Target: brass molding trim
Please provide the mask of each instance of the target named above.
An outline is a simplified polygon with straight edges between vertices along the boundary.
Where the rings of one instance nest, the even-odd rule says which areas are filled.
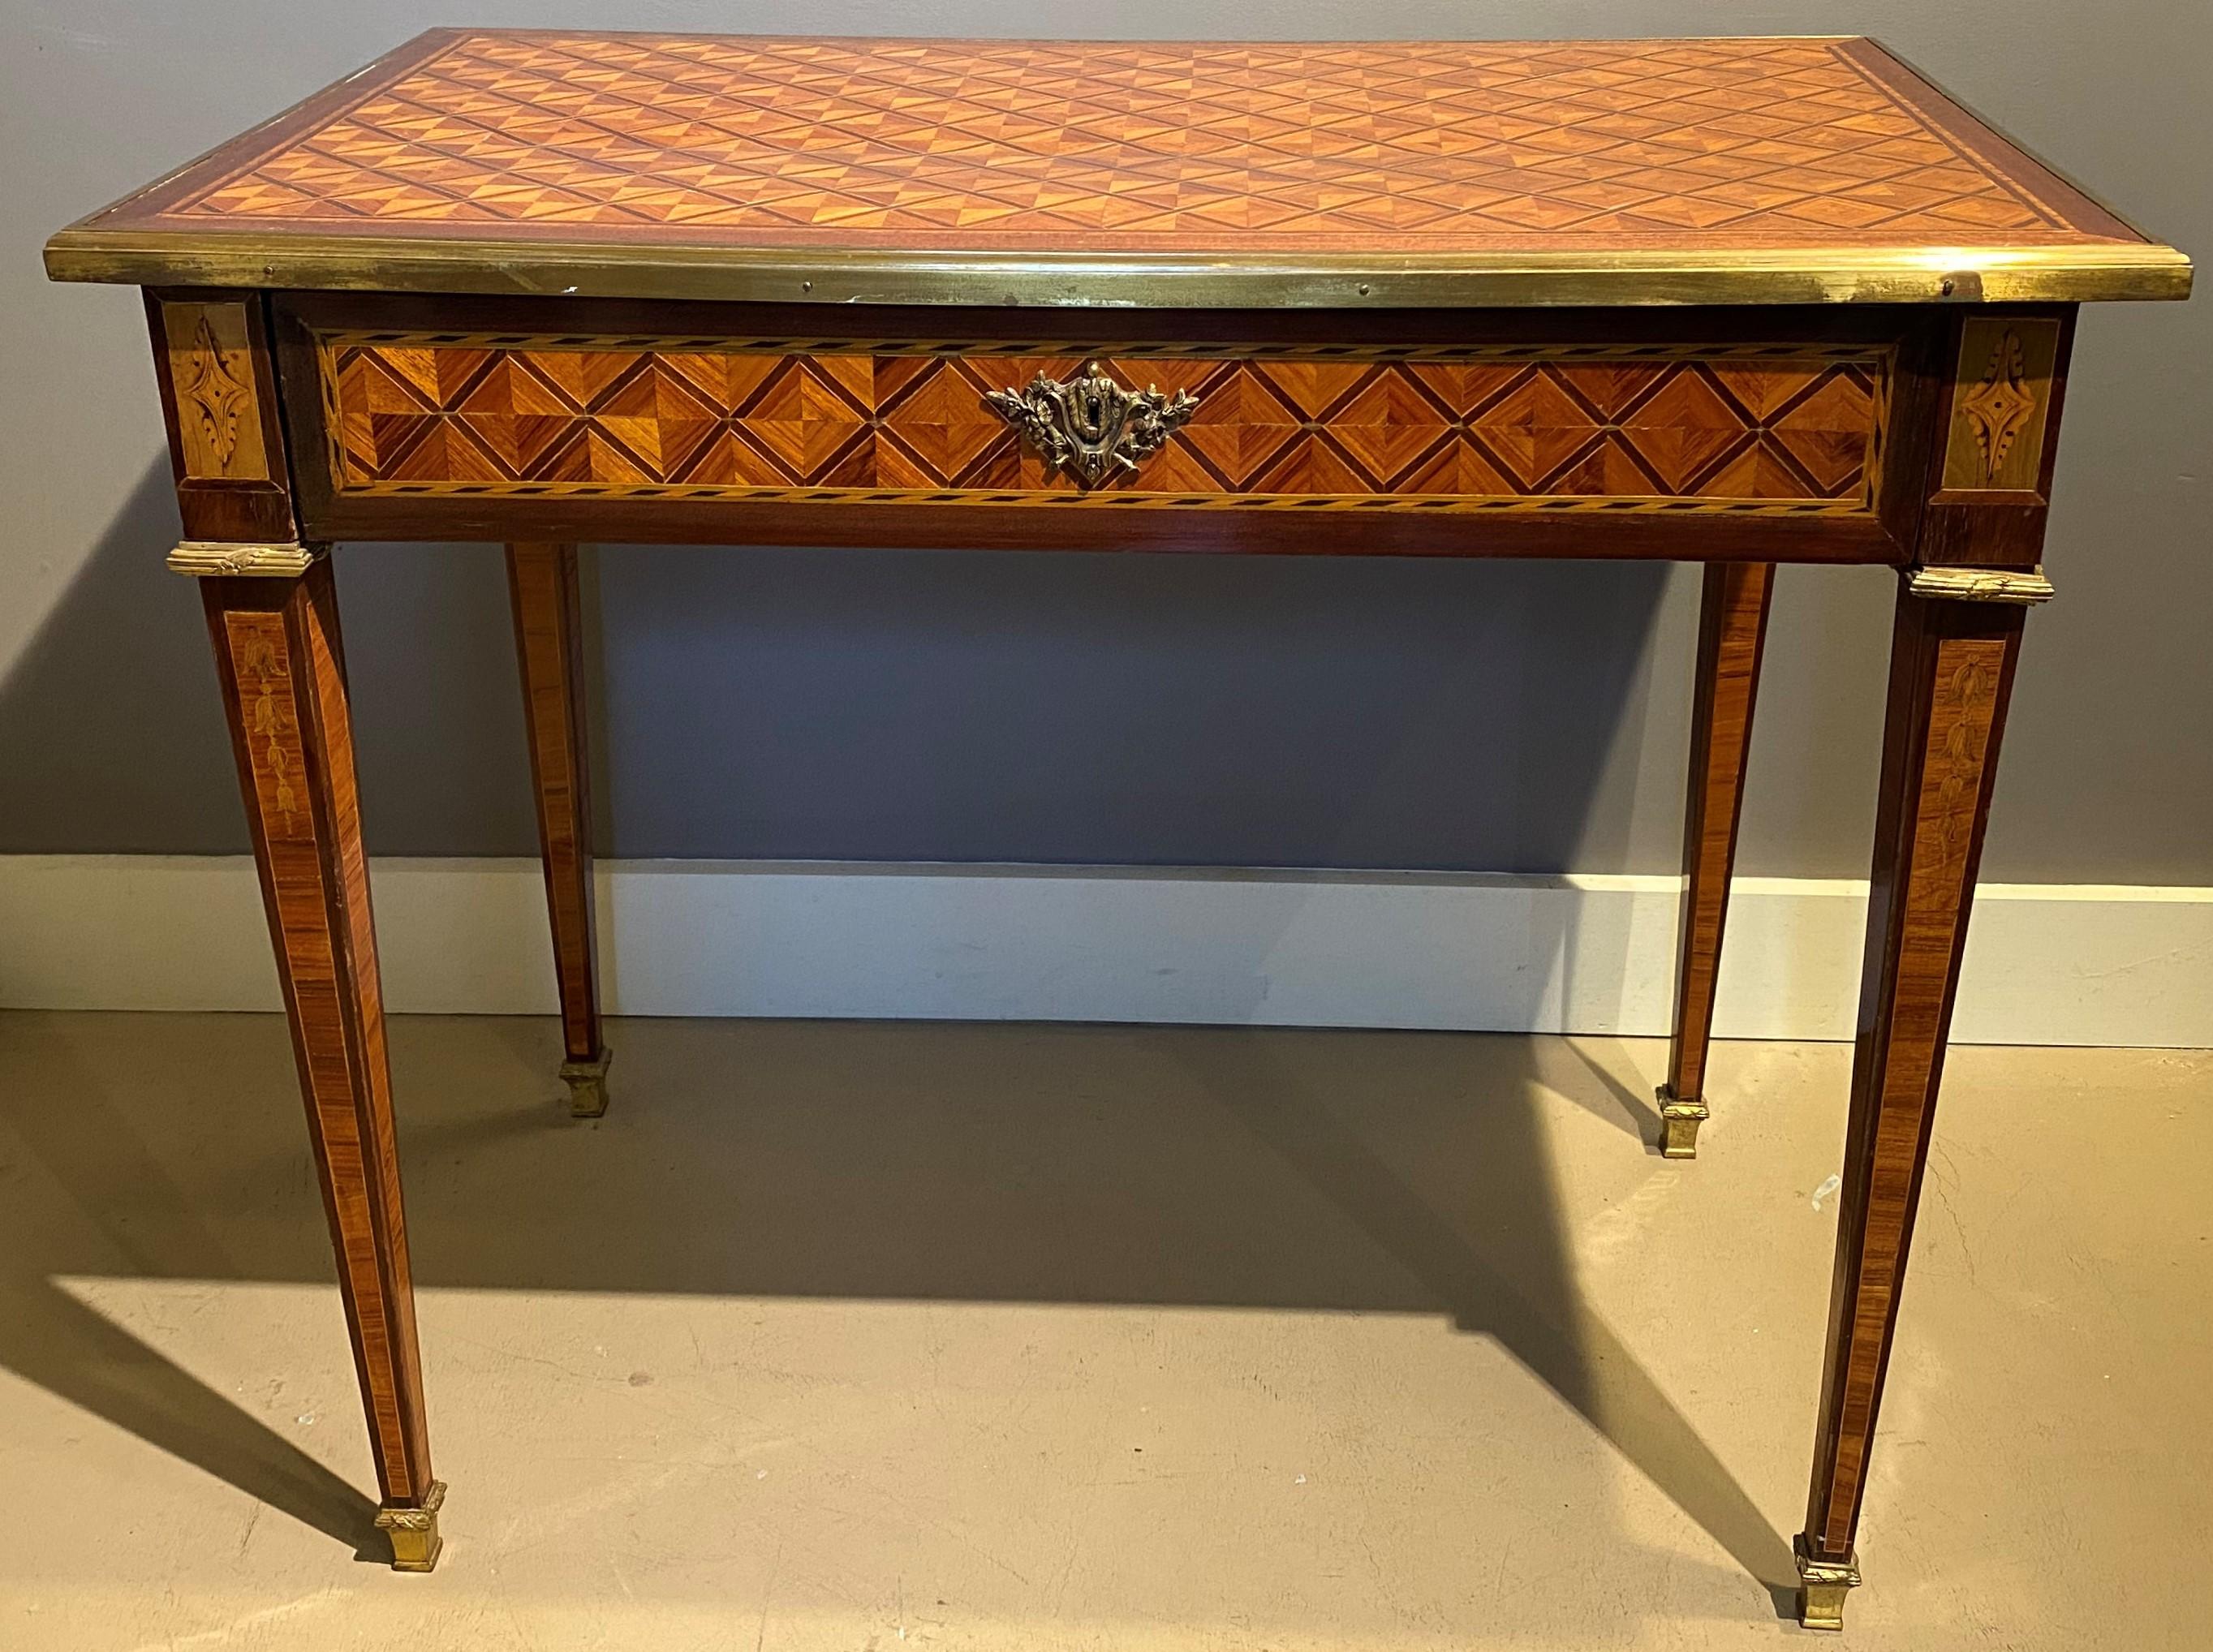
[[[168,555],[166,564],[172,572],[193,577],[296,577],[304,574],[316,559],[326,553],[326,547],[319,545],[272,544],[246,545],[188,540],[180,543]]]
[[[436,1521],[447,1491],[443,1482],[433,1480],[419,1506],[381,1507],[373,1523],[388,1535],[393,1554],[393,1567],[394,1570],[424,1573],[433,1570],[443,1545]]]
[[[51,279],[168,286],[404,291],[790,302],[1225,308],[1921,302],[2062,302],[2186,298],[2192,281],[2190,258],[2171,247],[2147,243],[2027,247],[1756,248],[1579,253],[1491,252],[1432,256],[1320,253],[1289,258],[1248,254],[920,252],[893,248],[647,247],[576,241],[91,229],[64,229],[46,244],[46,268]]]
[[[1812,1556],[1803,1533],[1794,1539],[1794,1554],[1801,1579],[1799,1618],[1802,1627],[1838,1631],[1843,1629],[1843,1608],[1847,1592],[1862,1582],[1855,1553],[1841,1562],[1820,1560]]]
[[[2039,568],[2032,572],[1973,568],[1918,566],[1908,570],[1907,588],[1911,594],[1925,598],[2033,605],[2046,601],[2055,594],[2055,588]]]

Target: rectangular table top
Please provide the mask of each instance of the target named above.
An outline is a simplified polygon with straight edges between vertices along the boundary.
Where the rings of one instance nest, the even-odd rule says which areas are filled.
[[[2191,267],[1975,118],[1875,43],[1856,38],[1530,42],[1274,43],[975,41],[438,29],[53,239],[48,266],[58,277],[203,284],[826,301],[1278,305],[2051,299],[2181,296]]]

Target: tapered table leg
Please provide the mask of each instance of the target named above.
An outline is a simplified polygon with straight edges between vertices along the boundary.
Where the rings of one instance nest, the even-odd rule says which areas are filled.
[[[361,835],[347,697],[329,561],[319,556],[298,576],[207,578],[200,582],[280,973],[382,1498],[378,1524],[389,1533],[397,1570],[429,1571],[440,1552],[437,1514],[445,1488],[432,1476],[392,1107],[375,948]]]
[[[1740,819],[1744,774],[1773,579],[1772,564],[1709,564],[1704,574],[1687,792],[1684,857],[1686,878],[1680,922],[1677,986],[1667,1080],[1659,1089],[1662,1153],[1669,1158],[1693,1158],[1698,1126],[1710,1115],[1704,1088],[1716,978]]]
[[[603,1041],[596,990],[592,865],[588,846],[588,802],[576,552],[573,545],[510,544],[507,555],[528,729],[539,827],[566,1052],[561,1076],[570,1087],[572,1114],[582,1118],[601,1115],[607,1106],[606,1075],[612,1058]]]
[[[1894,632],[1882,781],[1825,1372],[1806,1530],[1798,1539],[1801,1620],[1810,1627],[1841,1628],[1844,1593],[1860,1581],[1853,1546],[1923,1170],[1995,770],[2025,610],[2009,602],[1923,597],[1902,588]]]

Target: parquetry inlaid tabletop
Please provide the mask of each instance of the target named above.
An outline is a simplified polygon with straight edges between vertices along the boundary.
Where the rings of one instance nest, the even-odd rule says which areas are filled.
[[[1177,302],[1561,302],[1595,282],[1603,298],[2104,297],[2186,285],[2188,267],[1959,107],[1875,44],[1851,38],[1546,43],[1077,43],[450,31],[437,31],[55,240],[56,273],[128,280],[764,297],[928,299],[956,277],[962,301],[1082,302],[1130,279],[1177,277]],[[978,270],[1009,284],[978,290]]]

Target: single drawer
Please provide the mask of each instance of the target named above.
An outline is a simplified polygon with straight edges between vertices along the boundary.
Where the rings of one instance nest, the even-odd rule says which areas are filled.
[[[334,495],[695,498],[932,505],[1048,504],[1066,509],[1221,509],[1430,513],[1603,510],[1854,515],[1875,509],[1884,444],[1891,351],[1870,344],[1115,347],[1094,357],[1061,344],[332,331],[314,335],[328,479]]]

